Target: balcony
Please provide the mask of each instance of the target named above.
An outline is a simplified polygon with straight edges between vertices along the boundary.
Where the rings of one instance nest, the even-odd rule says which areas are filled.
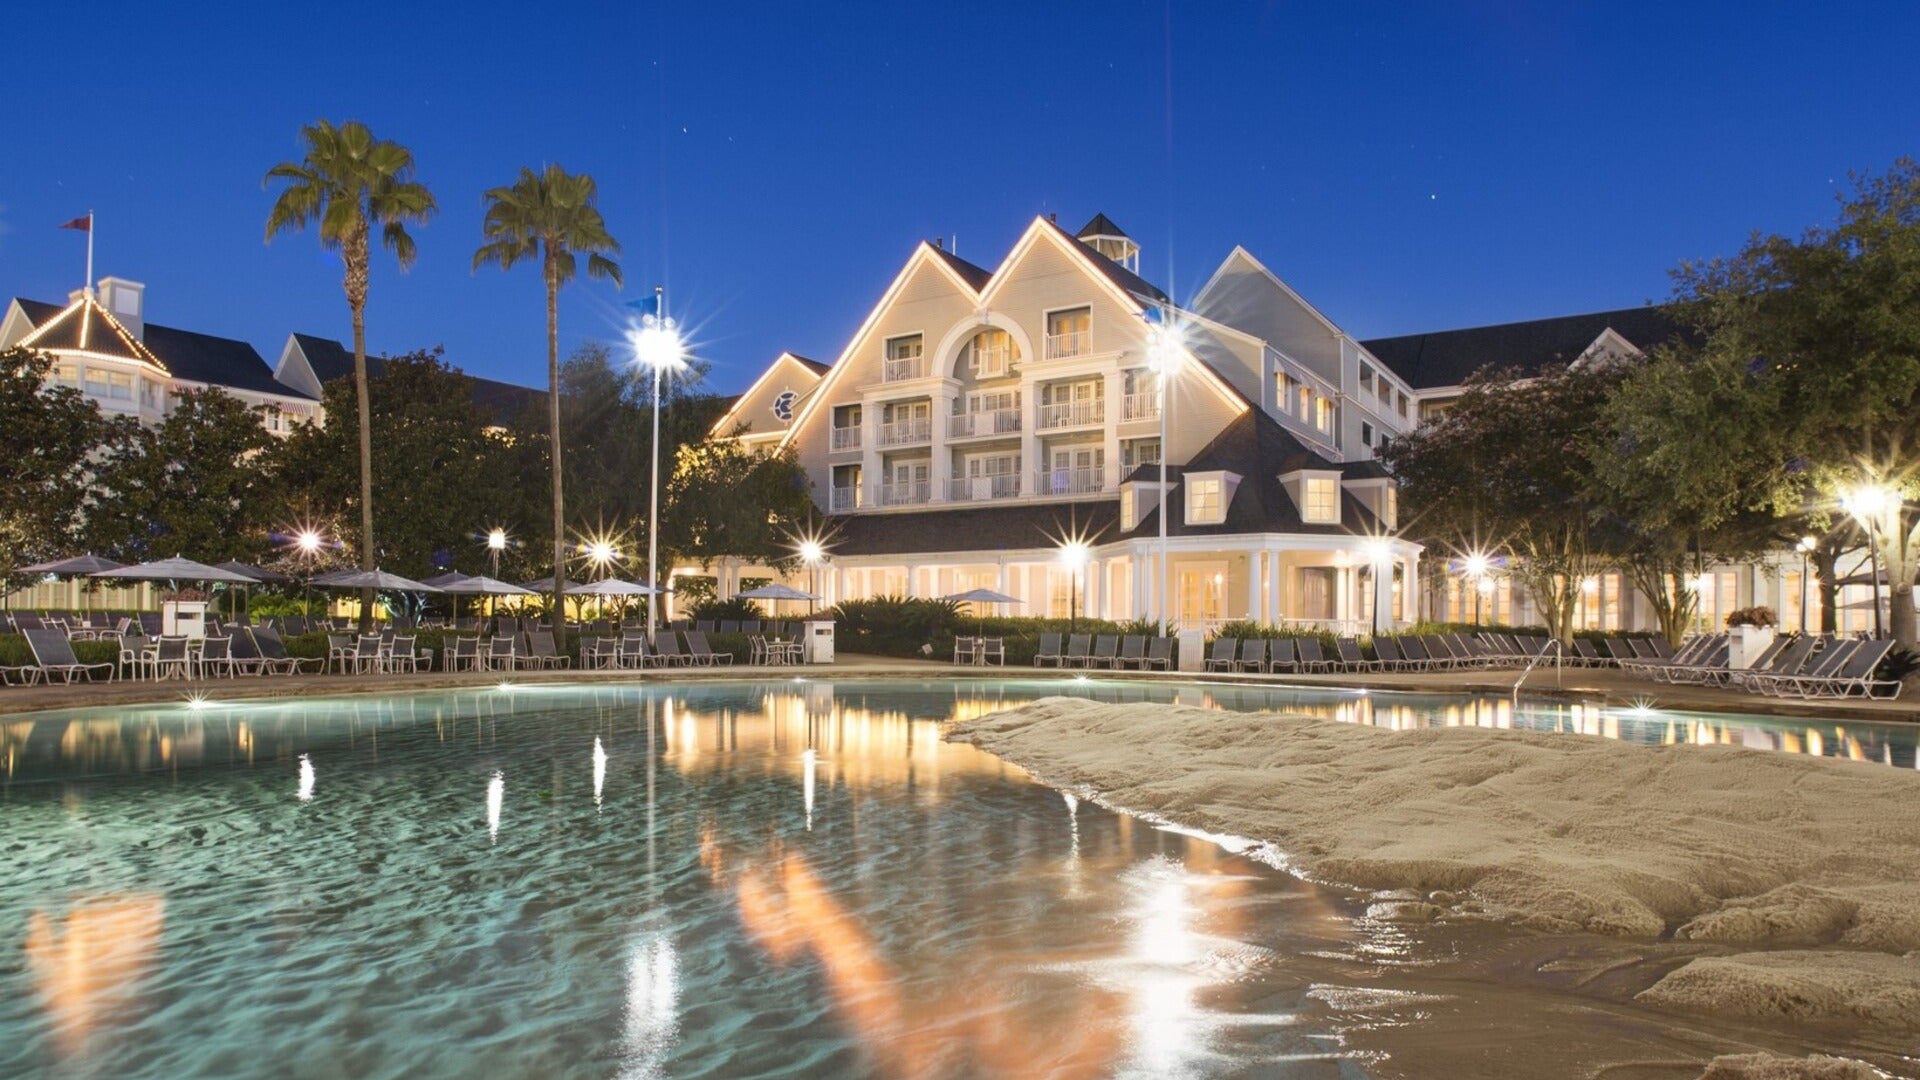
[[[1091,352],[1090,330],[1078,330],[1061,333],[1047,334],[1044,343],[1044,358],[1048,360],[1064,359],[1085,355]]]
[[[1036,428],[1040,430],[1098,424],[1104,423],[1104,399],[1097,398],[1091,400],[1039,405]]]
[[[891,506],[917,505],[929,503],[931,495],[931,482],[926,480],[890,483],[881,483],[879,490],[879,506]]]
[[[990,347],[973,346],[972,357],[972,369],[975,376],[979,378],[1001,377],[1008,373],[1012,359],[1012,350],[1010,344]]]
[[[1021,413],[1018,409],[1006,409],[963,413],[949,417],[948,436],[955,439],[1017,434],[1022,430]]]
[[[1122,400],[1121,422],[1148,421],[1157,420],[1161,414],[1160,394],[1156,392],[1126,394]]]
[[[931,438],[931,423],[929,419],[923,418],[879,424],[876,446],[883,447],[891,447],[929,442]]]
[[[851,450],[858,449],[862,446],[862,436],[863,428],[856,426],[852,427],[837,427],[832,429],[830,446],[833,451]]]
[[[985,501],[998,499],[1017,498],[1020,494],[1020,477],[1016,474],[1001,474],[989,476],[956,477],[949,480],[948,499],[954,502]]]
[[[909,358],[890,358],[885,361],[883,367],[883,381],[888,383],[905,381],[925,377],[928,370],[924,356]]]
[[[858,509],[865,504],[861,494],[861,488],[857,485],[851,486],[836,486],[831,489],[830,510],[836,513]]]
[[[1092,467],[1091,468],[1043,470],[1036,475],[1036,493],[1043,496],[1056,495],[1075,495],[1101,493],[1104,489],[1104,467]]]

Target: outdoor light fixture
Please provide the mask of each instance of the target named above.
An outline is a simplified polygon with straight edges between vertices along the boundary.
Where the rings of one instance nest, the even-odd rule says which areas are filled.
[[[508,542],[505,530],[500,528],[495,528],[489,531],[487,538],[487,547],[496,554],[506,548]]]
[[[1068,569],[1070,575],[1069,588],[1069,633],[1072,633],[1077,616],[1078,579],[1081,569],[1089,562],[1090,548],[1084,540],[1073,539],[1062,543],[1059,549],[1059,559]]]
[[[657,286],[655,290],[654,312],[643,316],[639,325],[630,332],[629,339],[636,361],[651,369],[653,378],[652,403],[652,436],[649,531],[648,587],[656,591],[647,598],[647,634],[651,640],[657,627],[658,597],[663,593],[658,589],[657,554],[661,388],[664,374],[682,370],[686,363],[686,347],[675,321],[667,315],[664,287]]]
[[[1481,578],[1487,574],[1490,568],[1490,560],[1485,554],[1476,552],[1468,555],[1464,561],[1463,568],[1468,577]]]
[[[1884,637],[1885,633],[1880,600],[1880,568],[1878,560],[1878,527],[1881,523],[1881,516],[1890,506],[1897,510],[1900,504],[1899,498],[1884,487],[1868,483],[1841,493],[1841,506],[1864,525],[1868,533],[1875,630],[1876,637]]]
[[[796,546],[797,555],[808,568],[809,574],[809,593],[816,597],[819,593],[817,578],[818,566],[825,558],[826,553],[823,544],[817,539],[809,537],[801,540]],[[816,600],[810,598],[808,610],[809,615],[813,614]]]
[[[1156,608],[1161,634],[1167,633],[1168,583],[1168,475],[1167,420],[1170,398],[1169,379],[1177,373],[1186,350],[1185,333],[1166,308],[1154,307],[1144,313],[1149,324],[1147,356],[1148,367],[1158,375],[1158,404],[1159,434],[1158,457],[1159,472],[1157,525],[1158,529]]]
[[[310,557],[316,554],[323,544],[323,540],[319,533],[312,530],[304,530],[296,535],[296,545],[303,555]]]

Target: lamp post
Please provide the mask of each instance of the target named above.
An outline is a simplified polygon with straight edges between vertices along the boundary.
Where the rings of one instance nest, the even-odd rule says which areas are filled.
[[[1081,570],[1086,564],[1089,553],[1088,545],[1084,541],[1073,540],[1062,543],[1059,553],[1060,560],[1069,570],[1069,635],[1074,631],[1077,615],[1078,576]]]
[[[1802,562],[1801,579],[1800,613],[1801,633],[1806,634],[1809,628],[1808,617],[1808,589],[1809,555],[1817,547],[1818,541],[1814,536],[1803,536],[1796,545],[1796,550],[1800,553]]]
[[[1842,506],[1866,527],[1869,540],[1870,568],[1875,631],[1875,637],[1884,637],[1884,626],[1880,603],[1880,569],[1878,560],[1877,525],[1876,519],[1886,508],[1890,500],[1887,490],[1873,484],[1867,484],[1842,494]]]
[[[1491,591],[1490,587],[1491,583],[1487,576],[1490,565],[1488,557],[1484,554],[1476,552],[1468,555],[1464,563],[1464,570],[1474,589],[1474,623],[1477,628],[1481,623],[1481,597]]]
[[[809,570],[809,593],[816,598],[818,591],[817,580],[817,569],[825,554],[823,546],[818,540],[808,539],[800,542],[797,547],[798,555]],[[814,614],[816,599],[808,599],[808,615]]]
[[[323,540],[319,533],[307,528],[296,535],[296,546],[301,555],[307,570],[303,584],[303,617],[310,615],[310,591],[313,563],[323,545]]]
[[[658,585],[657,562],[661,392],[663,376],[670,371],[679,371],[685,365],[685,347],[675,322],[666,313],[664,287],[655,287],[655,313],[644,316],[640,326],[632,335],[632,344],[637,360],[652,369],[652,436],[648,558],[649,578],[647,585],[655,591],[648,599],[647,633],[650,640],[657,628],[658,599],[662,592]]]
[[[1380,633],[1380,620],[1379,615],[1382,601],[1381,586],[1381,567],[1389,550],[1387,541],[1378,537],[1366,540],[1365,549],[1368,557],[1369,571],[1373,592],[1370,614],[1372,636],[1377,638]]]
[[[1167,417],[1170,402],[1169,383],[1171,376],[1177,372],[1183,352],[1182,335],[1166,310],[1156,307],[1148,312],[1150,323],[1147,355],[1149,368],[1157,374],[1159,436],[1158,533],[1156,598],[1155,607],[1161,634],[1167,634],[1168,582],[1168,519],[1171,509],[1168,503],[1167,444]]]

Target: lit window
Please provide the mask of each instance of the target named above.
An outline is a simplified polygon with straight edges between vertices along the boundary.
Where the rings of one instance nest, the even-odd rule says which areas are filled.
[[[1289,408],[1293,399],[1293,380],[1284,372],[1275,372],[1275,397],[1276,409],[1281,412],[1286,412]]]
[[[80,386],[80,379],[78,366],[71,363],[63,363],[56,366],[55,380],[58,384],[76,388]]]
[[[1331,434],[1334,428],[1335,403],[1332,399],[1320,396],[1317,400],[1317,414],[1315,420],[1316,427],[1323,433]]]
[[[1299,419],[1304,423],[1311,420],[1311,405],[1313,398],[1313,391],[1304,385],[1297,388],[1298,410]]]
[[[1078,356],[1090,352],[1090,308],[1082,307],[1048,313],[1047,321],[1046,358],[1051,359]]]
[[[974,336],[971,343],[971,368],[975,377],[992,377],[1004,375],[1015,358],[1012,342],[1006,331],[997,329],[982,330]]]
[[[1223,481],[1216,478],[1190,478],[1187,487],[1187,507],[1186,516],[1188,524],[1214,524],[1224,520]]]
[[[1134,487],[1130,484],[1122,487],[1120,502],[1120,514],[1124,529],[1132,529],[1136,523],[1135,509],[1136,503]]]
[[[107,396],[112,400],[129,401],[133,400],[133,378],[131,374],[117,373],[111,373],[109,377]]]
[[[1332,523],[1339,521],[1338,506],[1338,490],[1337,481],[1331,478],[1307,478],[1305,482],[1305,494],[1303,516],[1308,522],[1323,523]]]

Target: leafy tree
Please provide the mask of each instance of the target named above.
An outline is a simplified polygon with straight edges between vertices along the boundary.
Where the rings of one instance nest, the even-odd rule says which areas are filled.
[[[513,483],[512,448],[483,409],[472,402],[472,380],[444,362],[438,349],[388,359],[381,376],[371,380],[373,433],[383,451],[374,463],[373,492],[390,509],[378,551],[359,560],[410,577],[430,576],[446,565],[483,556],[485,530],[499,524],[515,534],[527,527],[529,500],[526,490]],[[358,490],[352,470],[352,447],[361,440],[347,385],[337,382],[326,386],[324,403],[330,419],[326,426],[302,425],[286,440],[281,467],[286,491],[305,506],[288,506],[285,512],[349,517]]]
[[[217,389],[181,393],[167,418],[152,428],[126,417],[114,421],[100,451],[92,499],[86,511],[85,533],[92,548],[129,562],[183,555],[206,562],[257,558],[266,545],[266,535],[278,500],[273,437],[263,428],[261,410]]]
[[[793,451],[765,452],[752,450],[734,438],[713,438],[679,447],[671,477],[664,490],[661,530],[662,547],[679,557],[708,565],[721,556],[736,556],[786,567],[796,560],[793,537],[816,513],[807,491],[808,483]]]
[[[105,424],[97,408],[77,389],[48,383],[55,362],[47,355],[13,347],[0,352],[0,458],[6,465],[0,472],[0,570],[10,571],[20,566],[68,554],[80,522],[89,480],[89,456],[105,436]]]
[[[1406,533],[1447,549],[1504,551],[1514,557],[1510,572],[1528,592],[1554,635],[1568,643],[1582,581],[1610,565],[1606,539],[1591,499],[1591,472],[1586,451],[1592,424],[1620,376],[1615,364],[1559,365],[1523,381],[1516,372],[1490,369],[1469,380],[1457,402],[1446,413],[1381,450],[1381,463],[1399,480]]]
[[[276,164],[262,182],[286,181],[268,215],[266,239],[316,223],[323,247],[340,252],[345,269],[343,285],[351,312],[359,444],[359,463],[362,569],[370,569],[376,551],[373,528],[373,472],[364,325],[370,273],[370,239],[373,226],[380,226],[383,244],[393,252],[402,270],[410,268],[417,254],[407,224],[424,224],[438,208],[428,188],[414,180],[414,161],[411,151],[395,142],[376,139],[364,124],[351,120],[337,126],[323,119],[301,129],[306,150],[301,161]],[[362,629],[369,624],[373,604],[371,590],[363,594]]]
[[[552,595],[554,610],[564,610],[566,526],[561,425],[561,385],[558,346],[557,299],[560,288],[575,277],[577,252],[587,252],[587,275],[622,284],[621,270],[607,254],[617,254],[621,247],[608,232],[596,204],[596,182],[587,174],[571,175],[555,163],[538,172],[523,167],[514,185],[487,190],[483,198],[489,203],[483,223],[484,245],[473,255],[474,270],[491,262],[506,270],[523,260],[540,259],[546,298],[549,389],[549,454],[551,469],[554,574]]]
[[[1742,408],[1771,409],[1769,473],[1791,472],[1800,483],[1777,485],[1774,508],[1782,514],[1831,520],[1845,492],[1873,484],[1892,493],[1883,507],[1860,515],[1870,525],[1892,594],[1892,634],[1910,648],[1916,639],[1913,587],[1920,570],[1920,516],[1914,504],[1920,493],[1920,163],[1904,157],[1882,176],[1853,177],[1852,191],[1840,196],[1837,222],[1796,237],[1756,236],[1734,257],[1684,265],[1676,271],[1677,291],[1687,317],[1703,331],[1705,362],[1752,370],[1751,392],[1738,396]]]

